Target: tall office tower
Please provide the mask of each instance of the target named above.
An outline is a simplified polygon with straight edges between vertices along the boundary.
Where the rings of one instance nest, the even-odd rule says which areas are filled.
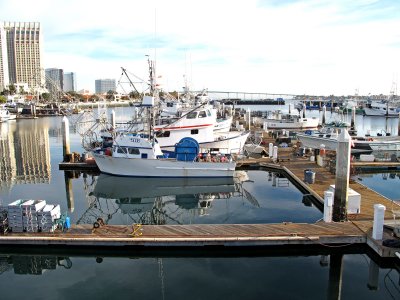
[[[7,58],[1,57],[0,65],[8,63],[9,84],[19,85],[28,84],[29,89],[33,89],[36,90],[44,87],[45,79],[44,69],[42,67],[42,52],[43,38],[39,22],[4,22],[1,27],[5,32],[7,52]],[[2,70],[5,74],[5,69]],[[5,87],[3,83],[3,88]]]
[[[53,68],[49,68],[45,70],[46,80],[46,87],[50,94],[62,94],[63,89],[64,85],[64,73],[62,69]]]
[[[96,80],[95,81],[95,93],[97,94],[101,94],[109,92],[110,90],[115,92],[116,90],[116,83],[115,79],[98,79]]]
[[[9,84],[9,80],[8,61],[7,49],[6,38],[6,32],[2,24],[0,24],[0,92],[2,92]]]
[[[68,72],[70,73],[64,73],[64,86],[63,90],[66,92],[72,91],[76,92],[77,91],[76,78],[76,73],[72,72]]]

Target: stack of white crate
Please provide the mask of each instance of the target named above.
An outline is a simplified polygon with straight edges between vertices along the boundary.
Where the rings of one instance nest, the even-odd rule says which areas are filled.
[[[27,232],[38,232],[39,227],[38,220],[38,212],[44,208],[46,204],[46,200],[28,200],[21,205],[22,212],[22,216],[23,230]]]
[[[30,200],[24,199],[20,199],[8,204],[7,210],[8,212],[8,223],[9,229],[13,232],[23,232],[22,214],[22,210],[21,205]]]
[[[38,217],[39,231],[44,232],[53,232],[55,228],[56,225],[54,224],[55,219],[60,219],[61,215],[60,205],[52,205],[48,204],[43,207],[43,209],[38,212]]]

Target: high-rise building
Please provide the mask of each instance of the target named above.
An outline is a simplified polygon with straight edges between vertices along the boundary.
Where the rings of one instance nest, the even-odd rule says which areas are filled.
[[[39,22],[5,22],[1,24],[0,33],[1,54],[0,57],[0,89],[7,88],[8,84],[20,85],[27,84],[30,89],[37,89],[44,88],[45,80],[44,70],[42,67],[42,51],[43,39],[40,24]],[[7,55],[4,55],[4,47],[6,47]],[[7,68],[3,67],[7,64]]]
[[[95,93],[98,94],[102,94],[106,93],[110,91],[116,91],[116,83],[115,79],[99,79],[95,80]]]
[[[64,85],[63,90],[66,92],[72,91],[76,92],[77,90],[76,77],[76,73],[72,72],[68,72],[70,73],[64,73]]]
[[[64,73],[62,69],[53,68],[49,68],[45,70],[46,80],[46,87],[49,92],[49,93],[54,94],[59,93],[63,91],[64,83]]]
[[[7,47],[6,38],[6,32],[3,26],[3,24],[0,24],[0,92],[2,92],[3,91],[5,87],[9,85],[9,80],[8,61]]]

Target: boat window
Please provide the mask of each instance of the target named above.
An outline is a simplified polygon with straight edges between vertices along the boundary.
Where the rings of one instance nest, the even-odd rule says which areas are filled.
[[[140,153],[139,149],[137,148],[128,148],[129,155],[130,154],[135,155],[139,155]]]
[[[170,135],[170,131],[160,131],[156,133],[156,137],[169,137]]]
[[[117,147],[117,153],[128,153],[125,151],[127,150],[121,147]]]
[[[200,111],[199,114],[199,116],[197,117],[201,118],[205,118],[207,116],[205,111]]]
[[[187,114],[186,117],[188,119],[195,119],[197,116],[197,112],[191,112]]]
[[[207,111],[207,115],[210,116],[211,116],[211,113],[208,109]]]
[[[198,130],[199,129],[192,129],[191,132],[192,135],[200,133],[198,131]]]

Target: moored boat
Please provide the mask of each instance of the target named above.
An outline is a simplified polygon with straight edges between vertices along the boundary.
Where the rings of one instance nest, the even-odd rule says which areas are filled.
[[[351,142],[352,152],[361,152],[384,151],[400,151],[400,137],[396,136],[367,136],[363,137],[357,136],[351,136]],[[319,149],[323,144],[326,150],[331,150],[336,151],[338,144],[338,140],[339,130],[334,131],[325,132],[317,131],[307,131],[303,133],[298,133],[297,138],[305,148],[310,148]]]
[[[130,177],[159,177],[180,178],[189,177],[193,178],[226,177],[233,177],[236,165],[231,159],[224,156],[218,157],[211,157],[211,153],[201,153],[198,143],[193,138],[184,138],[177,145],[175,149],[175,158],[167,158],[161,151],[161,149],[156,139],[142,134],[123,134],[114,139],[113,148],[98,149],[91,152],[101,172],[112,175]]]

